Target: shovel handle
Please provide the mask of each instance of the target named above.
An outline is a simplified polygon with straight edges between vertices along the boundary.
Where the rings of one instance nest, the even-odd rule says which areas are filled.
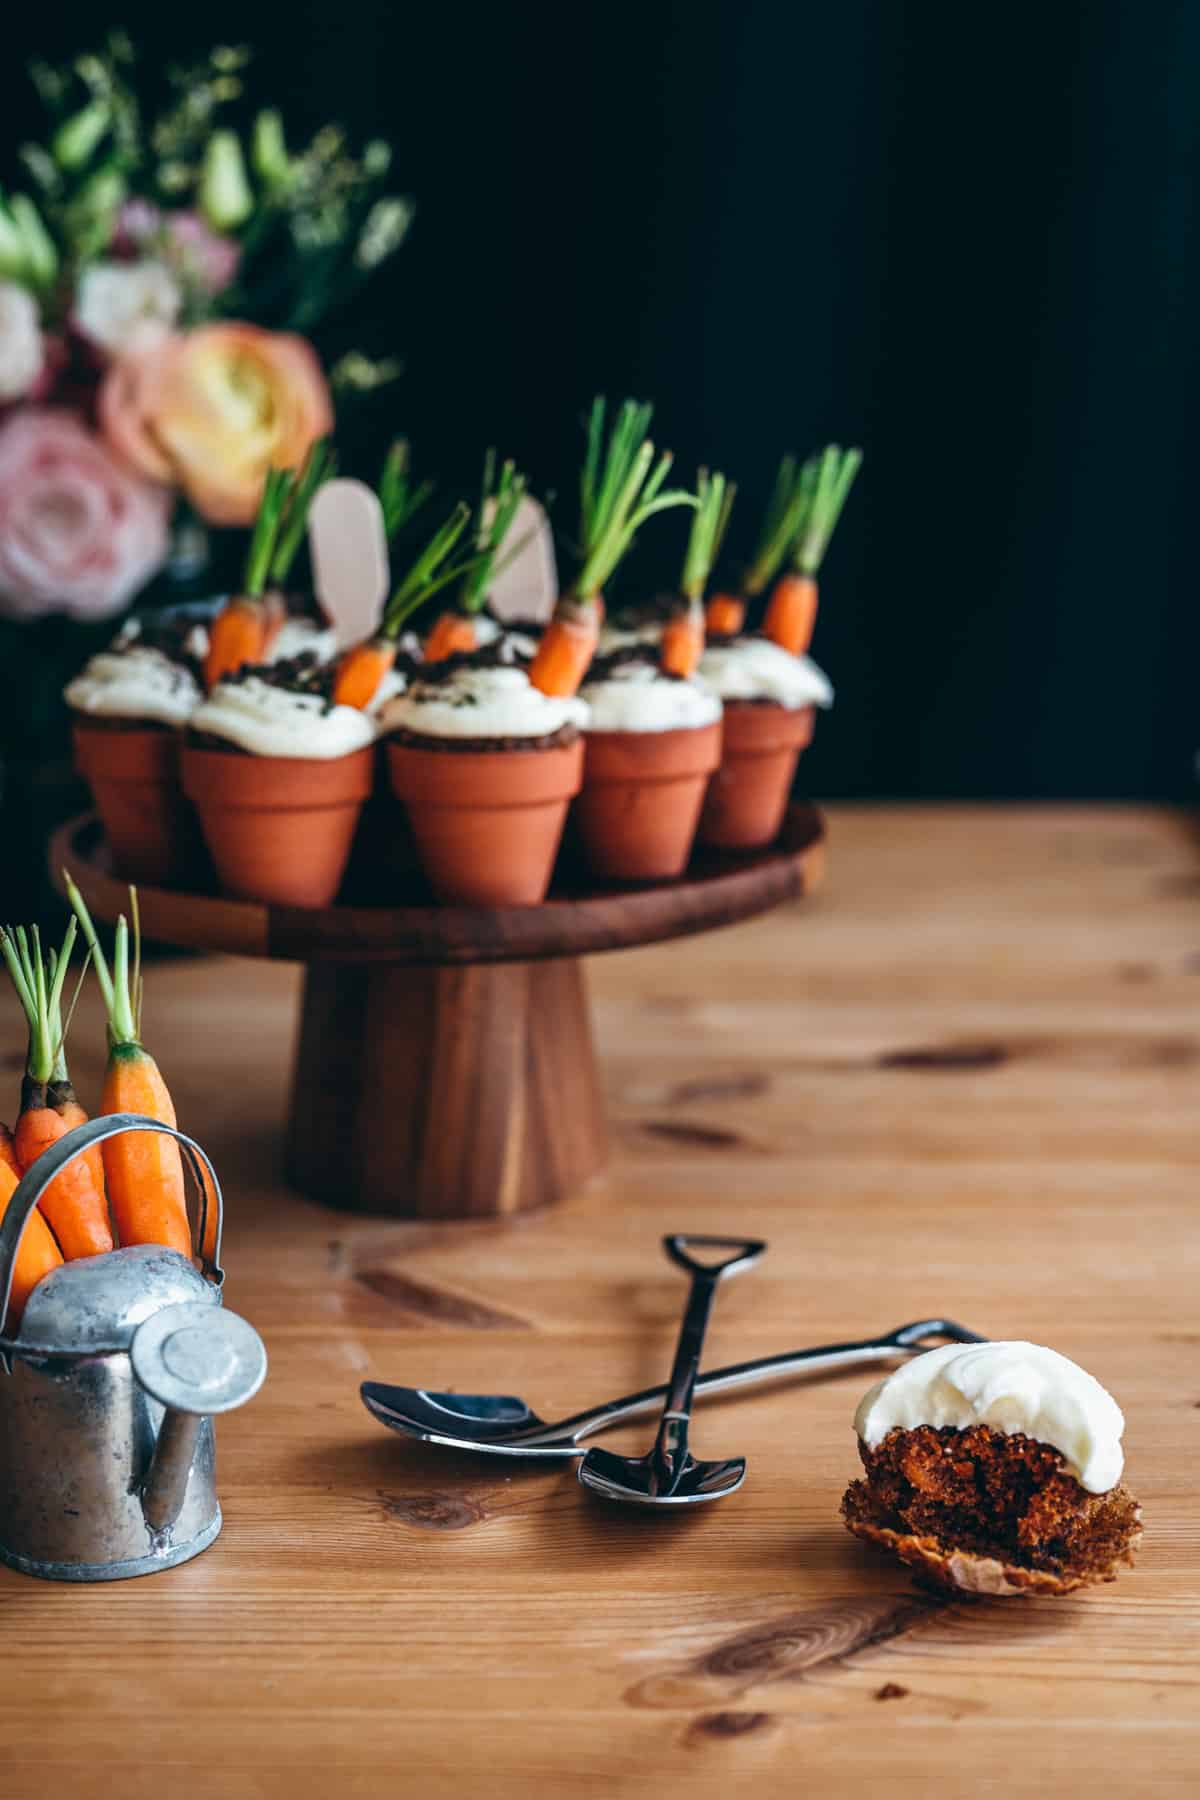
[[[223,1202],[220,1186],[209,1157],[198,1143],[175,1129],[141,1114],[116,1114],[95,1118],[69,1131],[43,1152],[16,1186],[0,1223],[0,1328],[7,1314],[17,1254],[26,1225],[41,1198],[64,1167],[87,1149],[126,1132],[147,1131],[171,1137],[178,1142],[199,1195],[199,1212],[195,1237],[196,1250],[205,1276],[215,1287],[223,1285],[220,1256],[223,1221]],[[208,1218],[209,1191],[216,1205],[215,1228]],[[0,1335],[0,1350],[10,1348],[10,1341]]]
[[[690,1274],[706,1274],[715,1277],[732,1275],[748,1267],[764,1253],[767,1247],[764,1241],[722,1236],[688,1233],[675,1233],[664,1236],[663,1247],[669,1258]],[[689,1253],[695,1248],[719,1250],[726,1250],[731,1253],[723,1260],[712,1262],[699,1259]]]

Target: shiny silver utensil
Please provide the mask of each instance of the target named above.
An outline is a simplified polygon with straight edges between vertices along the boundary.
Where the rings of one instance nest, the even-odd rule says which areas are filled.
[[[508,1395],[468,1395],[365,1381],[359,1389],[366,1409],[386,1428],[427,1443],[459,1451],[507,1457],[556,1459],[582,1457],[587,1449],[581,1440],[651,1413],[666,1395],[666,1385],[654,1386],[548,1424],[521,1398]],[[870,1338],[807,1348],[746,1361],[701,1374],[696,1383],[696,1398],[753,1387],[795,1375],[810,1375],[920,1354],[942,1339],[966,1343],[984,1341],[981,1335],[951,1320],[932,1318],[912,1322]]]
[[[767,1248],[763,1241],[671,1233],[662,1240],[667,1255],[692,1278],[655,1443],[643,1457],[624,1457],[597,1445],[588,1451],[576,1473],[581,1484],[606,1500],[648,1506],[679,1506],[711,1501],[731,1494],[742,1485],[747,1467],[743,1457],[699,1462],[689,1449],[690,1416],[703,1343],[718,1285],[724,1279],[751,1266]],[[731,1251],[723,1260],[707,1264],[690,1253],[694,1248]]]

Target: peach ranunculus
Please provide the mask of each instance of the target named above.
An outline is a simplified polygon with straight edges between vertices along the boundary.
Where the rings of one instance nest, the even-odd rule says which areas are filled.
[[[235,322],[205,325],[119,360],[107,373],[99,395],[99,416],[109,443],[141,472],[161,482],[179,486],[204,518],[217,525],[248,525],[254,518],[268,469],[298,467],[312,443],[332,429],[333,413],[329,390],[317,358],[305,339]]]
[[[0,426],[0,615],[26,619],[60,610],[80,618],[103,618],[124,606],[157,571],[167,556],[169,495],[132,472],[75,415],[59,409],[25,406],[12,411]]]

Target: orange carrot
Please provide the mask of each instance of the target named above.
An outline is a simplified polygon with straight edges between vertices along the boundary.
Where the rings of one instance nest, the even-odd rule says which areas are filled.
[[[64,1086],[56,1082],[51,1083],[48,1092],[51,1103],[61,1116],[68,1130],[88,1122],[89,1116],[75,1097],[73,1088],[68,1080]],[[104,1176],[102,1150],[99,1146],[93,1146],[83,1153],[81,1160],[91,1169],[93,1181],[98,1191],[104,1192]]]
[[[332,696],[335,703],[365,710],[371,705],[381,684],[394,665],[397,652],[396,642],[390,638],[376,637],[353,646],[345,652],[338,662]]]
[[[690,605],[672,616],[665,625],[660,643],[660,665],[667,673],[686,678],[692,675],[699,664],[705,646],[704,615],[698,605]]]
[[[440,615],[426,638],[423,648],[423,662],[428,663],[440,662],[455,654],[473,652],[477,647],[477,630],[473,618],[455,610],[448,610]]]
[[[102,1150],[109,1204],[122,1246],[145,1242],[163,1245],[190,1259],[192,1252],[192,1236],[188,1218],[182,1161],[178,1144],[168,1137],[143,1132],[122,1134],[103,1143]],[[140,1041],[140,1002],[135,1006],[131,993],[129,962],[129,930],[124,914],[118,919],[111,973],[82,896],[69,876],[64,877],[68,896],[91,950],[108,1017],[109,1052],[100,1110],[101,1116],[132,1111],[175,1127],[175,1109],[158,1067]],[[130,889],[135,929],[133,995],[140,989],[136,893]]]
[[[30,1043],[22,1088],[21,1110],[12,1139],[21,1170],[28,1171],[43,1152],[86,1117],[74,1098],[65,1061],[61,998],[75,934],[72,918],[58,954],[52,953],[43,961],[38,930],[0,933],[0,947],[27,1017]],[[114,1248],[102,1173],[97,1177],[96,1160],[85,1155],[70,1161],[55,1178],[38,1204],[67,1261],[104,1253]],[[64,1117],[63,1107],[73,1107],[71,1118]]]
[[[62,1264],[63,1258],[48,1227],[36,1208],[26,1224],[15,1260],[10,1302],[4,1328],[9,1333],[15,1332],[29,1296],[43,1277]],[[0,1219],[4,1215],[16,1189],[19,1178],[6,1162],[0,1161]]]
[[[712,637],[733,637],[741,632],[745,623],[746,604],[744,599],[727,593],[718,593],[709,598],[706,609],[706,623],[708,635]]]
[[[559,606],[543,633],[529,671],[530,684],[549,696],[569,697],[577,692],[594,654],[599,637],[600,621],[595,608],[576,605],[568,610],[560,600]]]
[[[263,663],[273,638],[277,635],[286,615],[282,600],[275,594],[261,597],[237,596],[228,601],[212,622],[204,670],[206,687],[211,691],[222,677],[233,673],[245,665]]]
[[[816,577],[790,571],[780,576],[774,585],[766,611],[763,628],[767,637],[792,654],[799,656],[806,652],[811,642],[818,609],[818,585]]]

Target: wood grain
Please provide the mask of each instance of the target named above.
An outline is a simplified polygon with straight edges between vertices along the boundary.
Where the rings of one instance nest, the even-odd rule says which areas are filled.
[[[150,970],[145,1032],[170,1074],[182,1121],[212,1150],[229,1188],[229,1302],[261,1327],[273,1361],[266,1389],[219,1428],[224,1537],[194,1565],[138,1583],[73,1592],[0,1571],[0,1615],[12,1657],[0,1705],[0,1795],[239,1800],[564,1796],[787,1794],[938,1797],[1194,1795],[1200,1788],[1200,1326],[1196,1318],[1200,947],[1200,855],[1190,821],[1163,812],[836,809],[827,894],[716,936],[594,963],[593,1011],[614,1142],[608,1175],[557,1211],[438,1227],[335,1215],[290,1196],[277,1174],[299,974],[283,964],[209,960]],[[1126,1408],[1130,1482],[1144,1503],[1148,1532],[1138,1567],[1113,1586],[1063,1601],[934,1601],[840,1528],[836,1504],[856,1461],[850,1422],[863,1372],[708,1404],[696,1424],[698,1455],[746,1454],[750,1473],[741,1494],[693,1519],[627,1518],[590,1502],[569,1475],[425,1454],[376,1428],[355,1399],[364,1377],[525,1394],[546,1416],[658,1379],[668,1359],[684,1285],[655,1247],[669,1228],[762,1234],[771,1252],[717,1303],[712,1362],[865,1332],[944,1307],[985,1332],[1049,1341],[1096,1372]],[[92,994],[76,1018],[73,1069],[85,1095],[96,1093],[103,1050]],[[20,1050],[12,1010],[0,1018],[0,1056]]]

